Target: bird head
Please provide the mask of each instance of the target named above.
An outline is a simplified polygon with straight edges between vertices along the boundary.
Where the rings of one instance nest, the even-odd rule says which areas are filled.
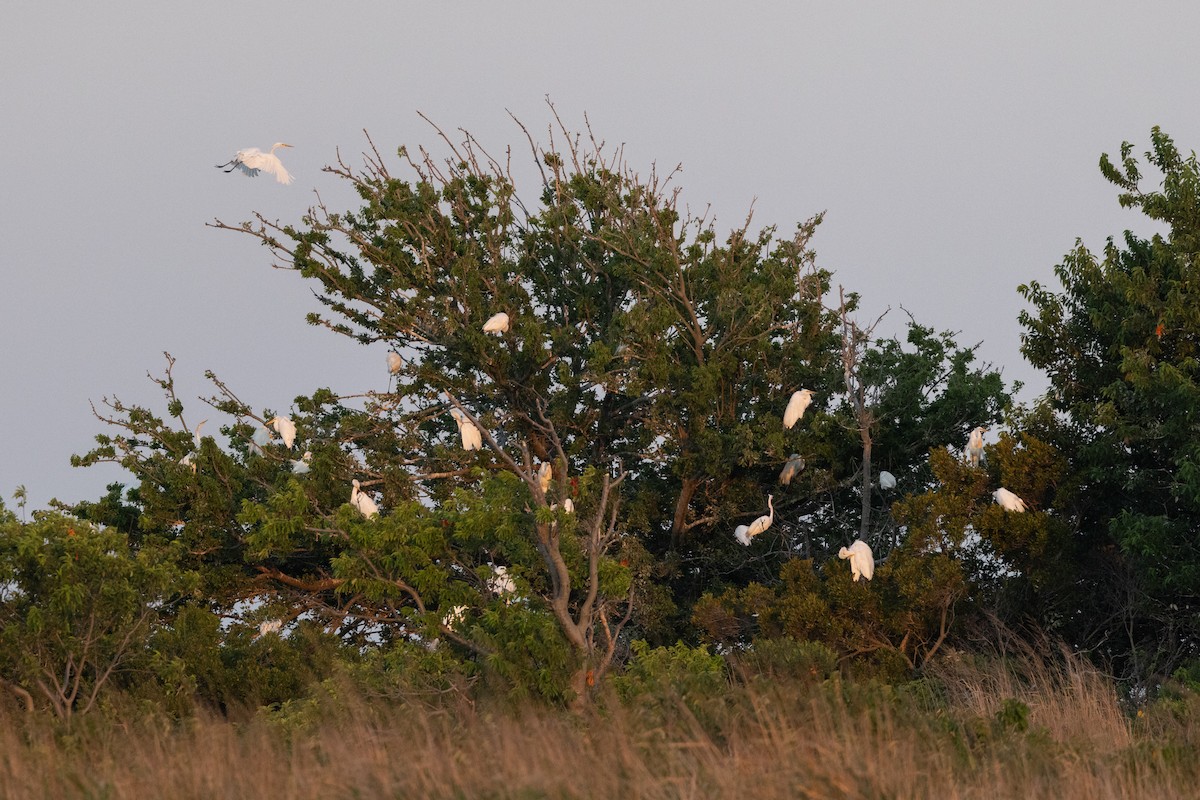
[[[283,147],[288,148],[292,148],[293,146],[289,144],[281,142],[277,142],[271,146],[271,152],[278,148]]]
[[[847,547],[841,547],[838,553],[839,558],[844,559],[849,558],[851,554]]]

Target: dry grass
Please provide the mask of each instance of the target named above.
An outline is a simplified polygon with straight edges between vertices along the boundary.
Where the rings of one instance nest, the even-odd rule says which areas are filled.
[[[469,709],[439,711],[341,699],[310,724],[303,713],[252,718],[240,724],[214,718],[195,719],[182,726],[127,725],[95,721],[69,735],[15,716],[0,724],[0,796],[7,798],[496,798],[1060,798],[1193,797],[1200,767],[1194,755],[1200,740],[1186,708],[1130,722],[1104,678],[1071,657],[978,663],[950,656],[932,680],[900,689],[862,684],[774,685],[732,689],[726,697],[693,702],[640,703],[579,717],[551,710],[488,714]],[[1014,699],[1029,707],[1026,724]]]

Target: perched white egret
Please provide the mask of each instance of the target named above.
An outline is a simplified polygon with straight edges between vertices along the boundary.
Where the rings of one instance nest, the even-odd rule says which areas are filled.
[[[505,332],[509,329],[510,320],[508,314],[504,312],[499,312],[488,319],[483,326],[484,333],[494,333],[498,335]]]
[[[228,162],[216,166],[227,173],[239,168],[246,176],[255,177],[263,170],[275,176],[277,181],[282,184],[290,184],[293,179],[275,154],[275,150],[281,147],[291,148],[292,145],[281,142],[277,142],[271,147],[269,152],[264,153],[258,148],[249,148],[237,151],[235,157]]]
[[[467,451],[478,450],[482,450],[482,440],[481,433],[477,427],[469,420],[463,412],[456,408],[452,408],[450,411],[458,426],[461,437],[462,447]]]
[[[310,468],[312,457],[311,451],[306,451],[300,459],[289,461],[293,474],[306,474],[310,472]]]
[[[271,442],[273,438],[271,430],[265,427],[261,427],[256,429],[254,434],[249,444],[249,451],[259,456],[263,455],[263,448]]]
[[[810,390],[804,389],[793,393],[787,405],[784,415],[783,423],[785,428],[790,429],[799,421],[810,404],[814,393]]]
[[[268,634],[273,633],[278,634],[282,627],[282,620],[275,619],[265,620],[258,625],[258,634],[256,638],[260,638]]]
[[[552,465],[548,462],[542,462],[538,471],[538,482],[543,494],[549,490],[553,477],[553,472]]]
[[[572,498],[567,498],[562,502],[561,506],[564,511],[569,514],[573,514],[575,510],[574,504]],[[560,506],[560,504],[556,503],[550,505],[550,511],[556,511]]]
[[[993,496],[996,502],[1007,511],[1021,513],[1026,512],[1026,504],[1019,496],[1003,487],[1001,487],[993,492]]]
[[[791,480],[797,476],[805,467],[804,459],[798,454],[792,454],[784,466],[779,476],[779,482],[786,486],[790,484]]]
[[[387,353],[387,365],[389,373],[393,375],[398,373],[403,368],[404,362],[401,356],[398,353],[392,352]]]
[[[842,547],[838,554],[841,559],[850,559],[850,563],[853,579],[856,583],[861,577],[868,581],[872,580],[875,564],[872,551],[868,544],[860,539],[856,539],[849,548]]]
[[[281,437],[286,447],[293,448],[296,435],[296,427],[289,417],[283,416],[275,416],[266,423],[269,426],[273,426],[275,430]]]
[[[517,586],[514,580],[508,573],[507,566],[493,566],[493,576],[487,580],[486,584],[489,591],[496,595],[509,595],[514,594],[517,590]]]
[[[881,489],[887,491],[895,488],[897,484],[895,476],[888,471],[885,470],[880,472],[879,477],[879,485]]]
[[[200,448],[201,442],[200,431],[207,421],[207,418],[198,423],[193,433],[194,448],[197,452]],[[187,466],[191,469],[192,473],[196,474],[196,465],[193,459],[194,454],[190,452],[180,460],[180,464]]]
[[[983,434],[987,431],[987,427],[978,426],[970,432],[966,450],[967,457],[972,467],[979,467],[984,445],[983,438]]]
[[[442,625],[447,628],[453,628],[455,625],[463,620],[468,609],[467,605],[455,605],[442,619]]]
[[[739,525],[735,530],[735,538],[742,544],[747,546],[750,545],[752,538],[767,530],[773,522],[773,513],[772,495],[768,495],[768,502],[769,514],[761,516],[749,525]]]
[[[364,517],[371,518],[377,516],[379,512],[378,506],[372,498],[366,493],[360,490],[360,483],[356,478],[352,482],[352,490],[350,503],[356,507]]]

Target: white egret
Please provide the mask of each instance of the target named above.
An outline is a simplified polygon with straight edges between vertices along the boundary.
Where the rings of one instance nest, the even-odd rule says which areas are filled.
[[[538,477],[539,485],[543,494],[549,490],[553,477],[552,465],[548,462],[542,462],[538,471]]]
[[[807,388],[793,393],[787,405],[784,415],[783,423],[785,428],[790,429],[801,419],[805,411],[809,406],[812,400],[813,392]]]
[[[463,620],[468,609],[467,605],[455,605],[442,619],[442,625],[447,628],[453,628],[455,625]]]
[[[378,515],[379,511],[378,507],[374,500],[366,493],[360,490],[360,483],[356,478],[352,482],[352,490],[350,503],[356,507],[365,518],[372,518]]]
[[[207,421],[206,419],[198,423],[193,433],[194,448],[198,452],[201,443],[200,438],[200,431]],[[189,452],[180,460],[180,464],[187,466],[191,469],[192,473],[196,474],[196,465],[193,460],[193,453]]]
[[[403,368],[404,362],[401,356],[394,352],[389,352],[387,355],[387,365],[389,373],[393,375],[398,373]]]
[[[881,489],[887,491],[895,488],[897,484],[896,477],[886,470],[885,470],[880,472],[879,477],[879,485]]]
[[[310,468],[312,457],[311,451],[306,451],[300,459],[289,461],[293,474],[306,474],[310,472]]]
[[[873,554],[868,544],[860,539],[856,539],[849,548],[842,547],[838,554],[841,559],[850,559],[850,563],[853,579],[856,583],[861,577],[868,581],[872,579],[875,565]]]
[[[798,454],[792,454],[784,466],[779,476],[779,482],[786,486],[790,484],[791,480],[799,474],[805,467],[804,459]]]
[[[253,177],[257,176],[261,170],[275,176],[277,181],[282,184],[290,184],[293,179],[275,154],[275,150],[281,147],[291,148],[292,145],[280,142],[275,142],[268,152],[264,153],[258,148],[249,148],[237,151],[234,158],[222,165],[217,165],[218,169],[223,169],[227,173],[239,168],[247,176]]]
[[[979,467],[984,445],[983,438],[983,434],[987,431],[987,427],[978,426],[970,432],[966,450],[966,455],[972,467]]]
[[[249,451],[259,456],[263,455],[263,448],[271,442],[273,438],[271,430],[265,427],[261,427],[256,429],[252,439],[249,444]]]
[[[282,620],[275,619],[265,620],[258,625],[258,634],[256,638],[260,638],[268,634],[273,633],[278,634],[282,627]]]
[[[561,506],[564,512],[569,514],[573,514],[575,510],[574,504],[572,498],[567,498],[562,502]],[[558,503],[550,504],[550,511],[556,511],[560,506]]]
[[[486,584],[489,591],[496,595],[508,595],[515,594],[517,590],[517,586],[514,580],[508,573],[506,566],[493,566],[493,576],[487,580]]]
[[[463,412],[456,408],[452,408],[450,411],[458,426],[461,437],[462,447],[467,451],[478,450],[482,450],[482,440],[481,433],[477,427],[469,420]]]
[[[274,426],[275,431],[281,436],[286,447],[293,448],[296,435],[296,427],[289,417],[283,416],[275,416],[265,424],[269,426]]]
[[[508,314],[504,312],[499,312],[488,319],[483,326],[484,333],[494,333],[498,335],[505,332],[509,329],[510,320]]]
[[[761,516],[749,525],[739,525],[735,530],[735,538],[742,544],[747,546],[750,545],[752,538],[767,530],[773,522],[773,513],[772,495],[768,495],[768,500],[769,514]]]
[[[1026,511],[1026,504],[1018,495],[1002,487],[993,492],[993,496],[997,504],[1006,510],[1012,512],[1022,513]]]

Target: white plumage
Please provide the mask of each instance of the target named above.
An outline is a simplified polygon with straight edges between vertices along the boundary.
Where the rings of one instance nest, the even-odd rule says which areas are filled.
[[[360,490],[360,482],[355,478],[352,482],[352,490],[350,503],[356,507],[364,517],[371,518],[376,516],[380,513],[378,507],[374,500],[366,493]]]
[[[538,477],[539,485],[543,494],[549,490],[553,477],[553,472],[552,465],[548,462],[542,462],[538,471]]]
[[[762,515],[749,525],[740,525],[735,528],[735,539],[740,543],[746,546],[750,545],[752,538],[762,533],[769,528],[773,521],[773,512],[772,495],[768,495],[768,503],[769,511],[768,515]]]
[[[872,580],[875,564],[872,552],[868,544],[859,538],[848,548],[844,547],[840,549],[838,554],[841,559],[849,559],[853,578],[856,583],[861,577],[868,581]]]
[[[200,432],[203,426],[206,424],[207,420],[202,420],[196,427],[193,433],[194,448],[198,453],[201,443]],[[192,473],[196,474],[196,465],[193,459],[194,454],[190,452],[180,460],[180,464],[187,466],[191,469]]]
[[[786,407],[783,420],[784,427],[790,429],[802,418],[805,411],[810,405],[813,393],[811,390],[805,389],[793,393]]]
[[[1007,511],[1021,513],[1026,512],[1026,504],[1018,495],[1002,487],[993,492],[993,496],[996,502]]]
[[[404,362],[401,356],[394,352],[389,352],[387,355],[387,365],[389,373],[393,375],[397,373],[403,368]]]
[[[482,440],[481,433],[477,427],[469,420],[463,412],[456,408],[452,408],[450,411],[458,426],[461,438],[462,446],[466,451],[479,450],[482,448]]]
[[[296,427],[289,417],[283,416],[275,416],[266,423],[269,426],[273,426],[275,430],[281,437],[286,447],[293,448],[296,436]]]
[[[569,514],[573,514],[575,510],[574,504],[572,498],[567,498],[562,502],[561,506],[564,512]],[[556,511],[560,506],[558,503],[550,504],[550,511]]]
[[[264,171],[275,176],[277,181],[282,184],[290,184],[293,179],[275,154],[275,150],[281,147],[291,148],[293,145],[277,142],[265,153],[258,148],[248,148],[238,151],[232,160],[216,167],[222,169],[227,173],[239,168],[247,176],[256,177],[260,171]]]
[[[263,448],[272,441],[273,437],[271,430],[265,427],[258,427],[255,431],[249,445],[249,452],[260,456],[263,455]]]
[[[517,586],[512,577],[508,575],[507,566],[493,566],[493,576],[487,580],[487,589],[496,595],[507,595],[514,594],[517,590]]]
[[[969,436],[966,451],[967,457],[972,467],[979,467],[984,445],[983,438],[983,433],[987,431],[987,428],[980,426],[973,429]]]
[[[895,488],[897,484],[896,477],[886,470],[885,470],[880,472],[879,477],[879,485],[881,489],[887,491]]]
[[[311,451],[306,451],[300,459],[290,461],[293,474],[306,474],[310,472],[310,467],[312,456]]]
[[[799,474],[805,467],[804,459],[798,454],[792,454],[784,466],[779,476],[779,482],[786,486],[790,484],[791,480]]]
[[[500,334],[507,331],[510,323],[508,314],[504,312],[499,312],[488,319],[483,326],[484,333],[491,333]]]

